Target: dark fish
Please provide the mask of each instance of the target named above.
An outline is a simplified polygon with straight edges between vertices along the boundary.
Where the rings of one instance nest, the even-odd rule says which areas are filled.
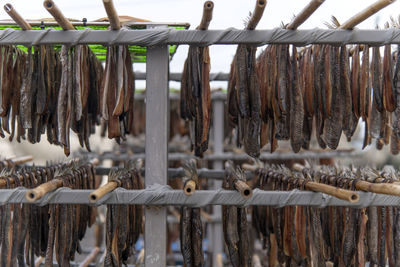
[[[352,264],[354,257],[356,253],[356,245],[355,226],[356,222],[355,217],[355,210],[350,208],[343,208],[344,215],[343,220],[344,218],[343,225],[344,229],[343,230],[343,237],[341,247],[341,254],[344,266],[349,266]]]
[[[31,119],[32,115],[31,105],[32,97],[31,93],[31,89],[33,70],[33,65],[32,48],[28,46],[28,55],[26,59],[25,72],[25,76],[21,87],[21,91],[20,96],[21,94],[20,110],[22,126],[24,129],[28,129],[32,127],[32,123]]]
[[[393,83],[393,68],[392,64],[391,45],[385,45],[384,53],[383,66],[383,105],[386,110],[390,112],[394,111],[396,107],[395,94],[395,86]]]
[[[192,241],[193,264],[192,266],[204,266],[204,261],[202,245],[203,239],[203,228],[201,220],[200,212],[200,208],[193,208],[192,211],[192,216],[191,221],[192,219],[191,228],[192,226],[191,233],[192,238],[191,243]]]
[[[395,266],[399,266],[400,262],[400,213],[399,208],[394,208],[393,219],[394,219],[393,224],[393,234],[394,252]]]
[[[339,47],[334,47],[326,46],[330,48],[324,51],[328,54],[332,54],[329,56],[325,55],[326,59],[325,63],[326,67],[326,62],[329,58],[330,62],[328,68],[324,71],[329,72],[329,74],[325,73],[326,80],[325,87],[326,93],[325,97],[326,99],[325,104],[327,119],[326,117],[323,133],[323,138],[328,147],[332,149],[336,149],[339,143],[342,131],[343,115],[343,102],[345,97],[341,88],[340,81],[339,58]],[[332,82],[327,80],[332,79]]]
[[[302,133],[303,127],[304,111],[303,100],[301,90],[299,84],[299,74],[297,62],[298,61],[297,56],[297,48],[293,45],[292,54],[292,61],[291,66],[292,70],[291,79],[291,87],[289,91],[290,105],[290,141],[292,149],[295,153],[299,152],[301,147],[303,143],[303,138]]]
[[[373,92],[374,98],[375,108],[380,112],[382,112],[384,108],[383,103],[383,97],[382,78],[383,80],[382,73],[382,62],[380,52],[380,48],[378,47],[373,47],[372,50],[373,55],[371,63],[371,68],[372,72],[371,72]],[[395,65],[400,64],[398,60]],[[395,87],[396,83],[394,82]],[[397,77],[396,74],[395,77]],[[393,80],[395,81],[396,79]]]
[[[341,94],[343,98],[342,101],[344,101],[343,116],[343,121],[342,123],[343,127],[343,131],[349,141],[352,136],[352,105],[353,107],[352,100],[351,91],[350,74],[349,59],[348,52],[345,46],[340,46],[340,62],[339,66],[340,70],[340,88]]]

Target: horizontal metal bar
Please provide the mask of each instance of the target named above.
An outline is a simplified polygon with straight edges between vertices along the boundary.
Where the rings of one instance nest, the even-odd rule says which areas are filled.
[[[378,30],[363,30],[359,29],[355,30],[312,29],[306,30],[290,30],[279,28],[267,30],[239,30],[231,28],[224,30],[180,30],[169,28],[163,29],[129,30],[124,28],[118,31],[98,30],[89,29],[70,31],[63,31],[54,29],[22,31],[20,30],[8,29],[0,31],[0,45],[11,44],[33,45],[48,44],[63,44],[68,45],[89,44],[115,45],[119,44],[147,46],[152,46],[168,44],[208,45],[217,44],[250,44],[259,46],[267,44],[293,44],[298,46],[302,46],[310,44],[330,44],[334,45],[355,44],[366,44],[378,46],[388,44],[400,44],[400,29],[394,28]]]
[[[400,206],[400,197],[366,192],[358,192],[360,196],[360,201],[356,203],[350,203],[322,193],[295,190],[289,191],[265,191],[254,188],[252,197],[248,199],[244,199],[239,192],[228,190],[198,190],[191,196],[186,196],[182,190],[173,190],[168,186],[155,185],[151,187],[143,190],[127,190],[119,188],[108,194],[104,198],[100,199],[97,205],[106,204],[126,204],[149,205],[162,206],[169,205],[173,206],[178,205],[201,207],[209,205],[233,205],[238,206],[257,205],[278,207],[299,205],[300,206],[309,206],[322,208],[328,206],[346,206],[360,208],[371,206]],[[39,205],[56,204],[90,204],[89,199],[89,194],[94,190],[72,190],[68,188],[61,188],[46,195],[40,200],[34,203]],[[4,204],[9,203],[28,203],[24,195],[28,189],[22,188],[0,190],[0,203]]]
[[[226,171],[222,170],[199,169],[198,170],[198,175],[200,178],[204,178],[222,180],[225,176],[225,172]],[[168,178],[171,179],[184,177],[185,175],[183,168],[169,168],[168,171]],[[110,171],[111,168],[98,166],[99,167],[95,167],[95,171],[97,175],[108,175]],[[245,173],[247,177],[247,179],[251,179],[254,175],[253,173],[249,171],[245,171]],[[142,175],[145,175],[144,169],[142,169]]]
[[[304,159],[316,159],[338,157],[353,157],[361,155],[362,153],[351,150],[337,150],[335,151],[306,151],[297,153],[289,152],[280,152],[268,153],[262,152],[259,158],[261,160],[281,160]],[[218,154],[205,154],[203,159],[212,161],[215,160],[252,160],[253,158],[244,153],[240,154],[229,152],[226,152]],[[108,159],[116,161],[122,161],[140,159],[144,159],[144,154],[140,153],[131,155],[121,154],[118,155],[110,153],[106,153],[101,155],[88,153],[87,155],[90,157],[95,157],[103,160]],[[179,153],[169,153],[168,157],[169,161],[177,161],[186,160],[190,158],[196,158],[193,154]]]
[[[226,93],[222,92],[214,92],[211,94],[211,98],[214,102],[215,100],[220,101],[225,101],[226,99]],[[169,99],[172,100],[178,100],[180,99],[180,95],[177,93],[170,93],[169,95]],[[136,93],[135,96],[135,100],[144,100],[145,98],[145,94],[143,93]]]
[[[220,72],[218,73],[210,73],[209,81],[228,81],[229,79],[229,73],[224,73]],[[181,81],[182,73],[169,73],[169,80],[172,81]],[[146,80],[146,74],[147,73],[138,71],[134,73],[136,81],[137,80]]]
[[[133,22],[123,22],[122,25],[137,26],[159,25],[178,26],[184,27],[186,28],[190,26],[190,24],[185,22],[135,22],[131,21]],[[86,22],[80,21],[70,21],[70,23],[74,26],[108,26],[111,24],[107,21],[90,21]],[[32,26],[59,26],[58,22],[54,21],[42,20],[27,20],[28,23]],[[14,25],[12,26],[18,25],[12,20],[1,20],[0,25]]]

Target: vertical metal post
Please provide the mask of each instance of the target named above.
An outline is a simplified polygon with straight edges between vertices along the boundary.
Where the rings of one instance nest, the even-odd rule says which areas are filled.
[[[217,99],[213,101],[213,134],[214,154],[219,154],[223,153],[224,131],[224,104],[223,100]],[[222,259],[223,245],[223,238],[222,223],[214,223],[211,227],[211,237],[210,241],[212,249],[212,265],[215,267],[220,267],[219,264]],[[213,206],[213,215],[218,218],[222,218],[221,211],[221,206]],[[223,169],[223,160],[215,160],[213,163],[214,170]],[[218,180],[213,180],[213,189],[220,189],[222,186],[222,181]]]
[[[145,180],[146,188],[154,184],[159,184],[163,185],[167,184],[168,152],[169,118],[169,93],[168,82],[169,60],[169,52],[167,44],[162,46],[147,47],[146,80],[146,117],[145,160]],[[166,249],[167,241],[166,208],[154,207],[145,207],[145,267],[166,266]]]

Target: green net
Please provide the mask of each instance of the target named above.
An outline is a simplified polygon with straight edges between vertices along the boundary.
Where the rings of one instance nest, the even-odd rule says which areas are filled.
[[[146,47],[132,45],[128,47],[131,53],[133,63],[146,63]],[[104,45],[88,45],[95,54],[100,61],[105,61],[106,57],[107,49]],[[86,28],[97,30],[106,30],[108,26],[93,26],[74,26],[78,30],[82,30]],[[17,25],[0,25],[0,31],[5,29],[10,28],[18,30],[22,29]],[[177,45],[169,45],[170,60],[171,60],[176,51],[178,47]],[[146,25],[135,25],[130,27],[135,30],[146,29]],[[44,29],[45,28],[51,28],[59,30],[63,30],[58,26],[53,26],[45,25]],[[27,47],[21,45],[16,46],[21,49],[27,53]],[[176,29],[185,29],[185,26],[168,26]],[[39,26],[31,26],[35,30],[40,30],[43,29]],[[60,49],[60,45],[55,45],[55,49]]]

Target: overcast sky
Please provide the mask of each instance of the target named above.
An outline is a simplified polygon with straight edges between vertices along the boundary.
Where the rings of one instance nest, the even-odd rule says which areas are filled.
[[[119,15],[128,15],[160,22],[189,22],[192,29],[196,27],[200,21],[204,1],[196,0],[113,0]],[[214,14],[209,29],[223,29],[231,27],[240,29],[244,27],[244,22],[250,11],[254,10],[255,0],[214,0]],[[331,15],[335,15],[339,21],[343,22],[375,1],[369,0],[327,0],[322,5],[300,28],[304,29],[317,27],[326,28],[323,23],[330,20]],[[267,29],[279,26],[281,22],[288,23],[310,0],[268,0],[263,17],[258,25],[258,29]],[[70,0],[66,1],[54,0],[67,17],[78,19],[87,18],[91,20],[106,16],[101,0]],[[235,46],[212,46],[210,54],[211,58],[211,72],[228,72],[230,63],[235,52]],[[49,13],[44,9],[42,0],[11,0],[10,2],[23,17],[33,19],[49,17]],[[400,1],[397,1],[369,19],[360,25],[359,28],[374,28],[377,22],[382,26],[384,22],[388,20],[391,15],[397,17],[400,13]],[[187,46],[180,46],[170,65],[171,72],[182,72],[183,62],[187,54]],[[135,64],[135,70],[145,70],[145,64]],[[0,13],[0,19],[7,19],[8,15],[3,9]]]

